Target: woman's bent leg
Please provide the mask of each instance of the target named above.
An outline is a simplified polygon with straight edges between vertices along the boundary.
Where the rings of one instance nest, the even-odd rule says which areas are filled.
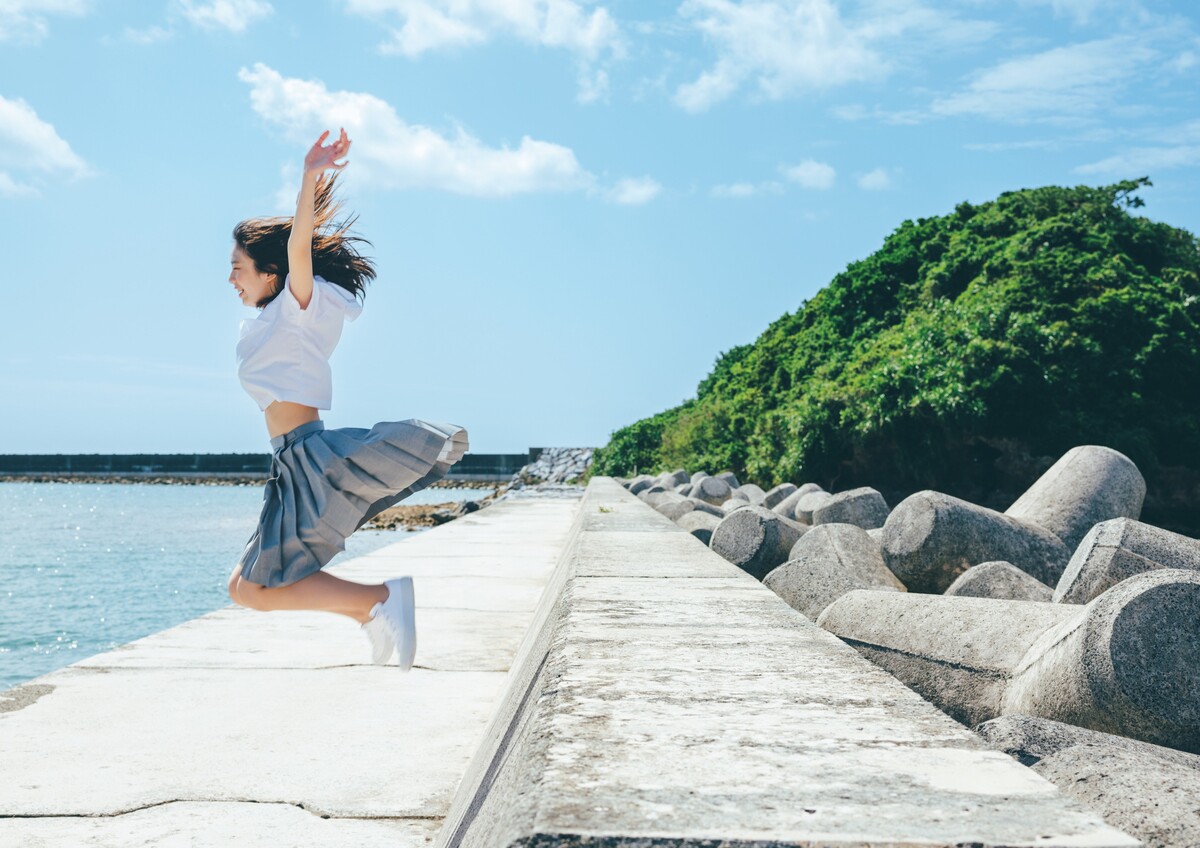
[[[333,612],[348,616],[361,623],[368,620],[375,603],[384,601],[388,594],[387,588],[380,584],[363,584],[343,579],[324,571],[319,571],[289,585],[276,587],[268,587],[253,583],[238,576],[230,582],[230,595],[240,605],[261,611],[282,610],[312,610]]]

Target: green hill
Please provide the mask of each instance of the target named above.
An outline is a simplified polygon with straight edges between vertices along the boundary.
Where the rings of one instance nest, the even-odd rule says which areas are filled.
[[[849,266],[799,309],[776,320],[755,342],[722,353],[692,400],[616,431],[596,456],[593,473],[625,475],[682,466],[690,471],[731,469],[765,487],[784,481],[815,481],[832,490],[870,484],[894,498],[927,487],[1003,507],[1050,462],[1073,445],[1091,443],[1117,448],[1137,462],[1151,487],[1146,510],[1180,527],[1184,510],[1200,512],[1193,496],[1200,485],[1200,244],[1191,233],[1130,213],[1143,203],[1135,194],[1148,178],[1104,187],[1047,187],[1010,192],[977,207],[963,202],[949,215],[903,222],[876,253]]]

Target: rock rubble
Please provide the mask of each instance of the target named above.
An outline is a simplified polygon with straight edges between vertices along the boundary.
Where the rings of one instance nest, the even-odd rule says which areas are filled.
[[[593,448],[574,448],[556,447],[544,449],[535,462],[525,465],[514,474],[510,481],[513,486],[541,483],[576,483],[584,476],[591,464],[593,456]],[[670,485],[677,485],[680,481],[676,481]]]

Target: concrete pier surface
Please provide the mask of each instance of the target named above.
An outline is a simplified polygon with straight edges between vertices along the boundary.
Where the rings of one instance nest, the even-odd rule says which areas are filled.
[[[369,645],[355,621],[320,612],[255,612],[232,605],[0,693],[0,846],[351,846],[424,846],[433,842],[505,685],[509,668],[564,546],[579,506],[578,489],[550,497],[516,497],[330,569],[346,579],[375,582],[402,574],[414,575],[419,631],[416,665],[407,676],[395,666],[371,666]]]
[[[511,846],[757,848],[836,846],[1134,846],[1141,843],[1104,823],[1097,813],[1060,794],[1052,784],[997,750],[786,604],[770,590],[608,477],[591,479],[563,558],[515,660],[506,690],[438,836],[438,848]]]

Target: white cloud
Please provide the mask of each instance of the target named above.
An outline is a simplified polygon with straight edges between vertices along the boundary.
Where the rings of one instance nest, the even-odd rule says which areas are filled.
[[[1056,48],[1002,62],[979,74],[966,90],[935,101],[931,110],[941,115],[974,115],[1000,120],[1024,120],[1037,118],[1053,121],[1089,115],[1115,102],[1122,85],[1142,67],[1157,58],[1158,53],[1147,45],[1145,40],[1120,36]]]
[[[579,79],[579,87],[577,98],[581,103],[589,103],[607,99],[608,89],[608,77],[607,72],[601,69],[591,70],[585,68],[581,71]]]
[[[587,11],[575,0],[346,0],[350,12],[377,18],[400,18],[399,26],[392,30],[392,39],[384,48],[413,58],[431,50],[484,43],[499,35],[509,35],[530,43],[568,49],[590,60],[596,59],[604,50],[621,50],[619,29],[607,9],[602,7]]]
[[[366,92],[329,92],[321,82],[285,77],[259,62],[253,69],[242,69],[238,76],[251,87],[251,105],[263,119],[280,127],[288,139],[307,148],[324,129],[345,127],[354,142],[349,160],[360,177],[381,188],[442,190],[465,195],[496,197],[532,192],[567,191],[593,188],[595,177],[581,167],[570,148],[524,136],[517,147],[489,147],[460,127],[446,136],[429,127],[406,123],[388,103]]]
[[[606,193],[606,198],[612,202],[627,205],[639,205],[649,202],[660,194],[662,187],[657,181],[647,176],[635,178],[625,178],[620,180],[610,189]]]
[[[28,196],[37,194],[35,189],[31,186],[19,183],[14,180],[6,173],[0,170],[0,196]]]
[[[733,199],[741,199],[768,194],[781,194],[785,188],[781,183],[774,181],[764,181],[759,183],[741,182],[717,185],[710,190],[710,194],[714,197]]]
[[[1141,5],[1135,0],[1022,0],[1022,5],[1031,6],[1049,6],[1056,16],[1073,18],[1076,23],[1086,24],[1097,18],[1098,13],[1121,14],[1141,12]]]
[[[0,0],[0,41],[14,41],[29,44],[36,44],[46,36],[49,30],[48,17],[55,15],[81,16],[89,10],[87,0]]]
[[[173,31],[158,25],[153,25],[142,29],[126,27],[123,32],[123,37],[126,41],[143,45],[147,45],[169,40],[173,35]]]
[[[272,5],[264,0],[209,0],[205,3],[194,0],[177,0],[181,12],[189,22],[204,29],[222,29],[235,33],[242,33],[254,22],[270,15],[273,11]]]
[[[1178,145],[1172,146],[1134,148],[1093,163],[1086,164],[1075,168],[1075,172],[1083,174],[1103,174],[1131,178],[1149,175],[1156,171],[1200,165],[1200,145]]]
[[[988,37],[996,30],[995,24],[957,20],[953,13],[927,8],[918,0],[863,0],[858,19],[845,18],[833,0],[748,0],[739,4],[730,0],[685,0],[678,9],[716,50],[716,62],[693,81],[677,88],[675,101],[689,112],[701,112],[747,85],[755,85],[760,94],[771,100],[889,76],[896,64],[915,52],[930,52],[946,46],[958,48]]]
[[[835,169],[828,164],[808,159],[796,165],[782,168],[783,175],[789,180],[807,189],[825,190],[833,187],[836,175]]]
[[[915,125],[924,121],[929,116],[918,110],[889,110],[876,106],[869,109],[861,104],[845,104],[832,108],[832,113],[839,119],[852,122],[873,119],[885,123],[895,125]]]
[[[853,81],[877,78],[885,74],[886,62],[860,34],[844,25],[837,8],[830,0],[801,0],[795,3],[757,2],[735,3],[730,0],[684,0],[679,13],[693,20],[694,25],[715,47],[719,56],[712,68],[678,89],[675,101],[687,111],[699,112],[726,98],[752,78],[756,80],[761,91],[772,100],[799,90],[825,88]]]
[[[861,189],[868,190],[884,190],[892,188],[894,184],[893,176],[886,168],[880,167],[859,176],[857,180],[857,184]]]
[[[579,59],[579,101],[591,102],[602,97],[607,89],[607,74],[593,67],[606,52],[611,59],[624,55],[624,41],[616,21],[605,7],[587,9],[575,0],[345,0],[350,12],[389,23],[390,39],[380,46],[382,52],[402,55],[414,59],[430,51],[469,47],[484,44],[500,37],[515,38],[526,43],[567,50]]]
[[[22,99],[9,100],[0,95],[0,192],[10,195],[37,193],[34,185],[22,182],[12,176],[13,171],[26,180],[32,173],[51,174],[64,174],[70,177],[86,176],[90,171],[87,165],[58,134],[52,125],[40,119],[33,108]]]

